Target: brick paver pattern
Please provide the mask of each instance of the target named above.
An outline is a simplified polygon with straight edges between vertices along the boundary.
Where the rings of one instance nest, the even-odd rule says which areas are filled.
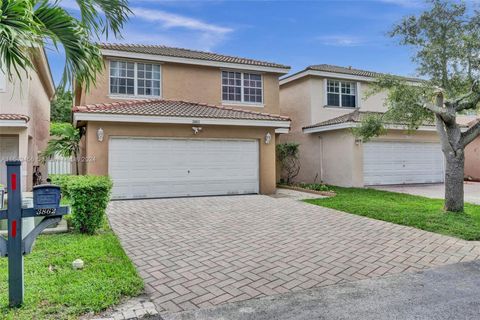
[[[146,290],[160,312],[176,312],[265,296],[329,285],[343,282],[423,269],[435,266],[480,258],[480,244],[349,214],[289,199],[257,195],[245,196],[118,201],[109,203],[108,214],[111,224],[127,253],[137,267],[146,284]]]

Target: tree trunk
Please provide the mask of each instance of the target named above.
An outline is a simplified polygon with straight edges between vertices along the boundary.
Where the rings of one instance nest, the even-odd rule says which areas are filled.
[[[74,152],[75,163],[76,173],[77,177],[79,174],[79,161],[77,152]]]
[[[455,153],[451,152],[445,152],[446,163],[445,180],[445,210],[455,212],[463,212],[464,208],[464,164],[465,158],[463,149],[458,149]]]

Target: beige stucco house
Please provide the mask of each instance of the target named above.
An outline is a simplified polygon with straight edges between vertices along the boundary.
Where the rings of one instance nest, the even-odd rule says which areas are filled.
[[[480,181],[480,137],[478,137],[465,147],[465,176],[466,180]],[[457,122],[468,127],[475,125],[479,120],[480,122],[480,117],[476,115],[464,115],[466,116],[457,117]]]
[[[38,154],[45,148],[49,138],[50,114],[50,102],[54,95],[55,90],[49,67],[47,58],[44,51],[39,49],[31,56],[35,69],[19,77],[15,74],[10,78],[0,69],[0,183],[6,186],[6,160],[22,159],[22,190],[30,190],[33,184],[32,173],[36,166],[40,166],[40,172],[46,177],[45,169],[39,161]]]
[[[288,132],[291,120],[280,115],[279,98],[279,77],[289,72],[289,67],[274,63],[197,51],[159,46],[105,44],[101,46],[106,66],[104,73],[98,76],[96,86],[88,92],[78,88],[73,117],[75,125],[85,131],[82,150],[86,160],[83,166],[84,174],[109,175],[114,181],[113,198],[143,198],[258,193],[268,194],[274,192],[276,184],[275,144],[280,133]]]
[[[296,182],[321,182],[334,185],[359,187],[374,185],[444,182],[444,159],[434,125],[421,126],[416,133],[410,133],[401,125],[388,125],[386,134],[364,144],[352,134],[352,128],[358,125],[365,116],[373,112],[386,112],[384,102],[386,92],[366,96],[369,86],[380,73],[350,68],[327,65],[314,65],[280,80],[280,112],[290,117],[292,121],[290,133],[280,136],[279,142],[296,142],[300,144],[300,171]],[[407,81],[416,82],[416,79],[406,78]]]

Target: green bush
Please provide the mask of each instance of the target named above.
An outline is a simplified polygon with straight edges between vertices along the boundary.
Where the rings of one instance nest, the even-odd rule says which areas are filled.
[[[109,177],[103,176],[86,176],[64,175],[51,175],[52,183],[61,186],[63,194],[67,199],[72,209],[72,213],[71,222],[73,227],[79,232],[89,234],[93,234],[103,226],[106,208],[110,198],[110,194],[112,186],[112,182]]]
[[[330,191],[329,187],[327,185],[315,183],[310,184],[302,183],[298,185],[301,186],[299,187],[306,189],[318,191]]]
[[[63,197],[68,198],[68,191],[67,184],[74,176],[66,174],[50,174],[49,177],[51,181],[52,184],[60,186]]]

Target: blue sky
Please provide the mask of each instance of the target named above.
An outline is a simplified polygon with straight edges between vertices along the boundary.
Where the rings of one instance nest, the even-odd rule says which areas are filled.
[[[111,38],[109,42],[157,44],[211,51],[219,53],[276,62],[292,66],[292,72],[300,70],[309,65],[325,63],[410,76],[415,75],[415,67],[411,62],[411,49],[397,45],[395,40],[386,37],[386,32],[405,15],[417,13],[423,9],[423,3],[416,0],[298,1],[231,1],[225,0],[195,1],[131,0],[130,5],[134,13],[123,32],[124,39],[119,40]],[[52,72],[56,81],[60,79],[63,67],[63,58],[50,50],[49,55]],[[70,10],[75,11],[75,3],[71,0],[62,0],[62,4]]]

